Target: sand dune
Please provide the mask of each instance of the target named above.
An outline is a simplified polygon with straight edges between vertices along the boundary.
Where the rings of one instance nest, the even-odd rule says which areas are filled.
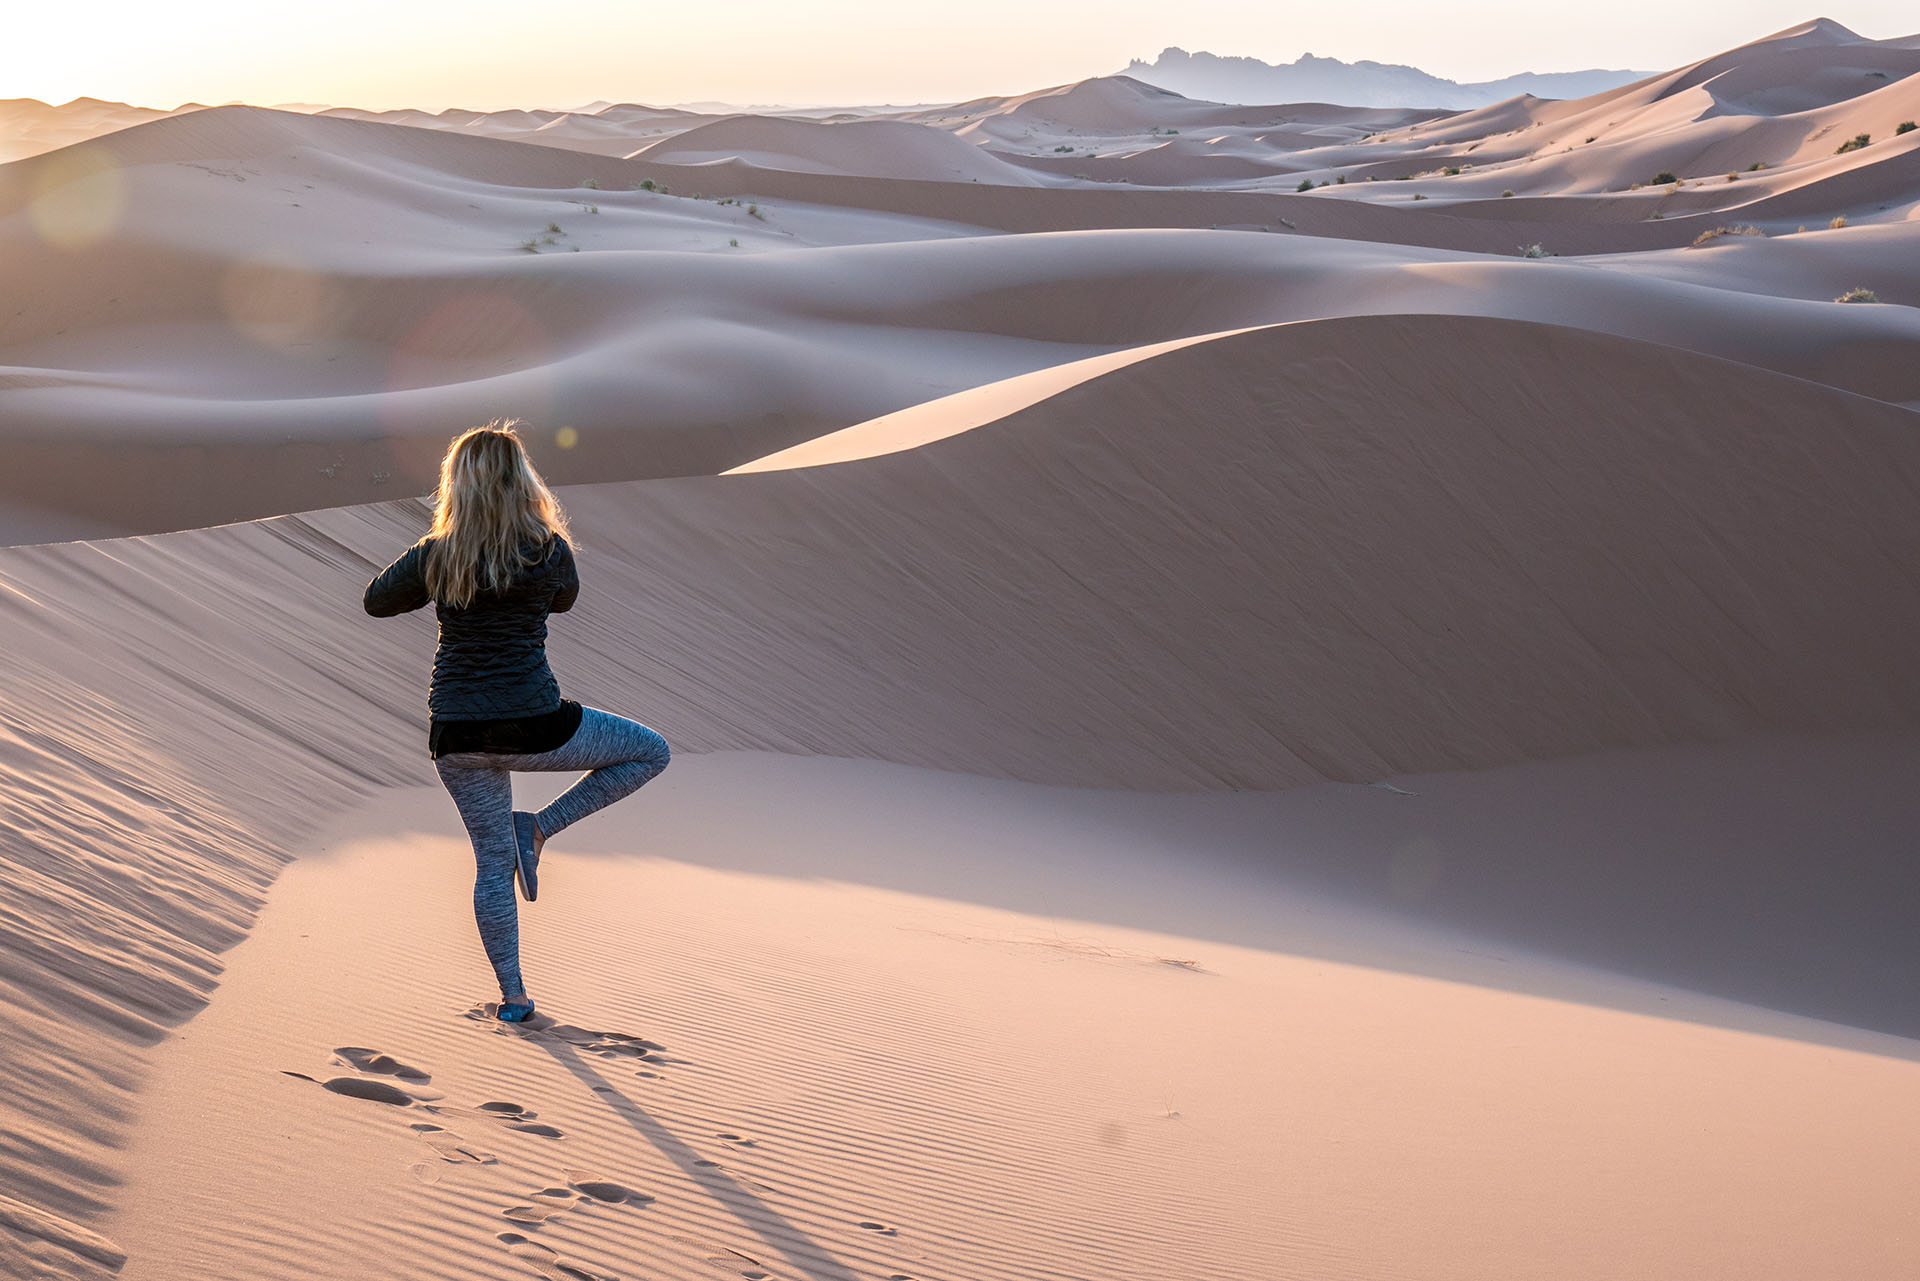
[[[929,181],[974,181],[1023,186],[1037,181],[1027,173],[996,161],[992,156],[937,128],[897,121],[871,120],[832,124],[773,117],[744,116],[703,124],[631,152],[631,158],[693,166],[733,158],[758,168]]]
[[[57,106],[26,98],[0,100],[0,163],[40,154],[173,114],[166,111],[82,97]],[[180,110],[198,109],[196,104]]]
[[[1866,227],[1831,233],[1817,220],[1834,209],[1911,225],[1914,203],[1877,212],[1876,197],[1913,186],[1919,133],[1809,165],[1728,213],[1709,184],[1630,197],[1673,218],[1620,222],[1567,210],[1568,197],[1453,202],[1446,217],[1322,194],[1056,189],[764,169],[741,160],[675,167],[379,123],[225,107],[176,117],[0,169],[0,264],[9,291],[46,301],[0,327],[0,395],[15,461],[4,497],[11,540],[174,528],[379,497],[427,478],[443,438],[464,422],[510,412],[571,435],[542,459],[559,481],[717,472],[785,446],[944,394],[1111,350],[1255,324],[1391,311],[1503,315],[1670,343],[1905,404],[1920,402],[1914,364],[1897,357],[1917,336],[1911,306],[1834,308],[1830,300],[1859,285],[1898,305],[1913,298],[1905,254]],[[830,168],[851,127],[899,141],[870,151],[877,169],[937,165],[962,145],[921,124],[879,121],[847,126],[751,118],[687,134],[788,148],[786,163]],[[1731,222],[1760,226],[1780,242],[1701,251],[1702,264],[1667,274],[1657,253]],[[1811,273],[1812,242],[1867,236],[1871,271]],[[1199,224],[1222,218],[1262,218],[1258,237],[1224,238]],[[1085,230],[1111,223],[1188,226],[1101,237]],[[107,469],[88,460],[130,448],[143,467]],[[1514,262],[1527,243],[1581,263]],[[1637,241],[1642,252],[1591,253],[1611,237]],[[1017,234],[1055,224],[1081,228],[1063,236]],[[71,242],[36,253],[55,224]]]
[[[0,684],[0,990],[16,1032],[0,1050],[0,1275],[40,1278],[646,1276],[1071,1278],[1896,1275],[1902,1265],[1916,1064],[1911,903],[1920,545],[1920,172],[1920,47],[1818,20],[1593,98],[1454,113],[1198,103],[1121,76],[868,117],[712,116],[622,103],[566,112],[392,112],[0,103],[0,320],[0,542],[0,595],[10,673]],[[586,592],[550,643],[567,694],[658,725],[681,761],[652,791],[556,842],[527,950],[552,1022],[516,1033],[489,1020],[464,897],[468,855],[423,750],[430,618],[365,619],[361,587],[425,527],[424,489],[451,430],[515,412],[573,516]]]
[[[1499,320],[1362,318],[1259,330],[1173,347],[923,446],[815,468],[569,489],[593,603],[552,650],[578,697],[645,711],[686,752],[741,748],[873,758],[1041,781],[1139,789],[1268,788],[1779,731],[1889,730],[1911,725],[1920,697],[1900,645],[1920,610],[1909,579],[1916,472],[1910,413],[1811,384],[1618,339]],[[9,998],[39,1012],[9,1051],[8,1077],[34,1106],[9,1118],[8,1183],[59,1219],[16,1248],[81,1275],[103,1202],[85,1188],[123,1132],[120,1121],[75,1134],[64,1117],[124,1117],[145,1047],[194,1009],[295,834],[379,782],[424,781],[418,684],[432,638],[426,619],[381,626],[348,610],[367,574],[420,528],[411,500],[128,541],[12,549],[0,557],[15,674],[3,692],[19,794],[67,799],[31,807],[35,877],[17,888],[18,922],[68,921],[69,950],[51,954],[10,933]],[[123,875],[131,832],[148,833],[136,891],[104,903],[91,887]],[[1228,1275],[1262,1275],[1238,1250],[1231,1232],[1218,1248]],[[78,644],[90,655],[84,686],[65,667]]]

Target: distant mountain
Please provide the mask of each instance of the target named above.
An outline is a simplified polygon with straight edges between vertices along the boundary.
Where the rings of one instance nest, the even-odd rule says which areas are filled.
[[[1626,70],[1590,70],[1541,74],[1523,73],[1492,81],[1464,84],[1432,75],[1410,66],[1364,61],[1353,63],[1305,54],[1291,64],[1269,64],[1254,58],[1217,55],[1167,47],[1153,63],[1134,59],[1122,73],[1196,99],[1239,104],[1318,102],[1361,107],[1431,107],[1470,110],[1525,93],[1544,98],[1579,98],[1639,80],[1651,73]]]

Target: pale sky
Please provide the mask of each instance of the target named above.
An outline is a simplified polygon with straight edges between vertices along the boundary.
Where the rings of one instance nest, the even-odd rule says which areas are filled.
[[[1664,69],[1823,14],[1804,0],[1613,1],[1543,8],[1536,0],[1376,0],[1372,3],[1285,6],[1244,0],[968,0],[962,4],[901,0],[740,0],[715,4],[594,0],[333,0],[304,4],[257,0],[173,0],[169,3],[41,3],[11,5],[0,41],[0,96],[64,102],[81,95],[170,108],[186,101],[308,102],[376,108],[573,106],[600,99],[658,104],[700,100],[785,104],[937,102],[1016,93],[1118,71],[1133,57],[1150,60],[1168,46],[1289,63],[1302,53],[1407,64],[1459,81],[1490,79],[1517,72],[1605,68]],[[1872,39],[1915,34],[1920,17],[1911,0],[1845,0],[1822,13]]]

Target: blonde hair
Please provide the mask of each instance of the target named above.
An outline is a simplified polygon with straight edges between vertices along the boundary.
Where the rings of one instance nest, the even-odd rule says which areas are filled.
[[[474,428],[456,437],[442,460],[432,525],[426,537],[436,540],[428,551],[424,572],[429,595],[440,604],[466,609],[481,589],[500,590],[510,585],[518,569],[539,563],[548,551],[553,536],[569,536],[566,519],[556,498],[535,469],[515,429],[518,420],[508,418]],[[529,542],[539,549],[530,559],[520,549]]]

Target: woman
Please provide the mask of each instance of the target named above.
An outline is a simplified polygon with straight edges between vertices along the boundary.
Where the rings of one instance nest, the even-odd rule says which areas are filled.
[[[546,839],[636,790],[665,769],[671,755],[665,739],[643,724],[563,699],[545,656],[547,614],[571,609],[579,588],[565,516],[528,457],[511,421],[495,422],[457,436],[442,462],[431,530],[367,585],[365,612],[387,618],[435,602],[440,632],[429,696],[429,751],[471,837],[476,859],[474,906],[481,939],[501,988],[500,1021],[523,1022],[534,1012],[519,970],[515,875],[528,902],[536,899],[538,859]],[[510,772],[590,770],[537,814],[512,809]]]

